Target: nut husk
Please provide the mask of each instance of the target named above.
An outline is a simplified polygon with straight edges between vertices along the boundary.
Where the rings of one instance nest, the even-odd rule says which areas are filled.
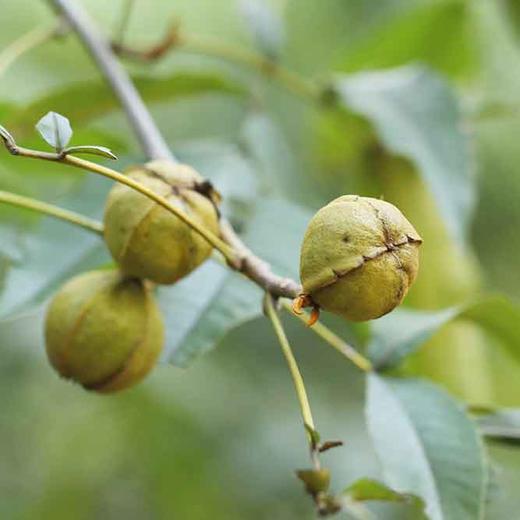
[[[134,385],[143,379],[155,365],[163,346],[164,338],[163,320],[152,293],[141,280],[124,278],[119,271],[93,271],[75,277],[66,283],[53,298],[46,314],[45,327],[46,349],[49,361],[62,377],[75,381],[87,389],[105,393],[114,392]]]
[[[419,260],[418,246],[423,242],[416,230],[395,206],[382,200],[354,195],[346,195],[336,199],[318,211],[309,224],[302,243],[300,263],[300,274],[305,302],[332,312],[352,321],[363,321],[377,318],[389,312],[400,304],[417,275]]]
[[[105,228],[105,240],[112,255],[120,267],[126,274],[150,280],[160,284],[171,284],[187,275],[207,259],[211,253],[212,247],[205,239],[174,215],[144,195],[122,184],[116,184],[112,189],[107,200],[104,220]],[[131,168],[126,172],[128,176],[165,198],[215,234],[219,234],[218,209],[219,196],[205,180],[194,170],[188,166],[175,164],[165,160],[156,160],[139,167]]]

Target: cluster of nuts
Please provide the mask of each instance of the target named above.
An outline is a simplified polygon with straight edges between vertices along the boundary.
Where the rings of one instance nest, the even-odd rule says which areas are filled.
[[[117,270],[91,272],[75,277],[63,286],[51,302],[46,317],[46,347],[50,362],[62,376],[98,392],[112,392],[132,386],[143,378],[155,365],[164,343],[164,325],[152,289],[154,284],[172,284],[184,277],[204,262],[211,253],[212,247],[185,223],[149,198],[125,185],[116,184],[108,196],[104,220],[106,244],[118,266]],[[378,199],[347,195],[333,201],[318,211],[310,222],[302,243],[300,270],[303,292],[294,302],[295,313],[305,306],[312,306],[316,320],[320,307],[350,320],[361,321],[379,318],[400,304],[417,275],[421,237],[394,205]],[[127,175],[169,201],[213,233],[219,234],[219,194],[191,167],[160,160],[127,170]]]
[[[186,224],[149,198],[125,185],[117,184],[112,189],[108,197],[104,219],[106,244],[118,266],[116,270],[96,271],[80,275],[67,282],[53,298],[47,312],[45,326],[46,349],[50,362],[60,375],[98,392],[114,392],[134,385],[147,375],[156,363],[164,344],[164,324],[153,293],[153,284],[171,284],[184,277],[205,261],[211,255],[212,247]],[[217,234],[219,228],[218,195],[206,181],[192,168],[162,160],[129,169],[127,175],[180,208],[193,219]]]

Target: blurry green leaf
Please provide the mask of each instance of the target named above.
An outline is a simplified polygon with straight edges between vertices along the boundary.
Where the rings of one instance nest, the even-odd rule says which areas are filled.
[[[222,214],[226,216],[231,222],[238,226],[250,217],[254,209],[254,204],[258,195],[258,182],[251,162],[235,144],[210,139],[187,142],[175,147],[175,154],[182,161],[193,166],[206,178],[210,180],[219,192],[223,194],[223,199],[221,207]]]
[[[292,153],[286,138],[281,129],[267,114],[255,110],[249,112],[244,120],[241,136],[243,146],[261,174],[263,184],[267,190],[278,195],[285,192],[289,197],[299,185],[304,183],[300,172],[296,169]]]
[[[404,309],[399,309],[375,321],[371,325],[372,336],[368,348],[369,357],[379,370],[397,365],[404,357],[417,349],[433,335],[444,325],[458,315],[459,310],[455,308],[450,308],[441,311],[433,312]]]
[[[462,123],[456,97],[450,88],[438,75],[422,67],[408,66],[387,71],[374,71],[336,78],[335,87],[345,108],[361,114],[373,123],[384,145],[390,150],[411,160],[417,167],[431,191],[452,235],[460,244],[464,244],[475,201],[474,185],[474,165],[468,140],[462,128]]]
[[[246,322],[262,315],[262,291],[253,283],[223,266],[210,261],[193,273],[173,286],[158,288],[159,301],[166,320],[167,334],[165,359],[175,365],[186,366],[197,357],[215,347],[230,331]],[[265,260],[271,262],[274,271],[282,275],[294,275],[298,270],[298,247],[294,245],[300,241],[309,218],[304,210],[285,201],[265,199],[259,202],[254,216],[248,226],[243,239],[251,249]],[[275,215],[276,223],[272,222]]]
[[[413,502],[418,504],[422,504],[422,500],[416,496],[404,493],[400,493],[377,481],[365,478],[355,482],[343,491],[343,495],[346,496],[355,501],[367,501],[376,500],[402,502]]]
[[[266,0],[240,0],[240,9],[258,48],[264,54],[271,59],[275,60],[278,58],[283,41],[283,26],[282,21],[279,17],[268,4]]]
[[[346,56],[340,60],[343,70],[350,72],[361,70],[381,69],[403,65],[411,62],[418,61],[447,74],[459,75],[468,71],[475,61],[470,21],[467,6],[464,0],[446,0],[441,2],[431,3],[419,3],[403,15],[392,17],[386,22],[367,32],[360,42],[347,49]]]
[[[35,120],[44,112],[50,108],[66,114],[75,125],[79,126],[103,116],[112,110],[117,110],[121,107],[110,90],[101,80],[96,82],[84,82],[61,89],[39,99],[9,115],[5,121],[17,139],[30,135]],[[186,72],[177,72],[169,76],[163,77],[134,77],[135,84],[146,101],[151,102],[161,102],[172,101],[177,98],[211,92],[232,95],[240,95],[245,92],[241,86],[224,78],[216,73],[207,74]]]
[[[87,154],[96,155],[117,161],[117,157],[109,148],[102,146],[83,145],[85,146],[78,146],[68,147],[64,152],[69,155],[80,154]]]
[[[341,501],[345,510],[353,513],[355,518],[364,519],[380,518],[377,514],[372,515],[368,510],[361,507],[363,503],[377,502],[394,503],[404,506],[400,511],[400,519],[426,520],[426,515],[424,511],[425,505],[422,499],[414,495],[406,493],[400,493],[377,481],[365,478],[357,481],[352,484],[341,493]]]
[[[520,409],[500,409],[492,413],[478,416],[476,419],[482,433],[487,437],[508,442],[520,443]]]
[[[425,500],[427,513],[432,520],[472,520],[482,517],[485,485],[487,481],[485,459],[482,442],[474,425],[464,413],[462,409],[449,395],[432,384],[416,380],[401,380],[385,378],[372,373],[368,378],[366,413],[369,432],[382,465],[385,482],[397,491],[416,494]]]
[[[41,118],[36,125],[38,131],[45,141],[57,151],[60,152],[66,147],[70,140],[73,132],[68,119],[60,114],[51,111]]]
[[[473,321],[498,340],[498,344],[514,359],[520,363],[520,346],[518,342],[518,332],[516,324],[520,321],[520,307],[505,297],[495,296],[481,299],[467,305],[432,312],[407,309],[399,309],[371,323],[372,336],[369,345],[369,356],[378,369],[385,369],[397,365],[403,358],[417,349],[443,326],[455,319],[464,319]]]
[[[516,0],[506,0],[506,5],[507,11],[509,15],[511,23],[517,35],[520,36],[520,3]]]
[[[11,264],[0,298],[0,318],[11,317],[18,314],[26,312],[49,296],[62,283],[70,277],[84,270],[93,268],[109,260],[104,246],[99,237],[86,232],[80,232],[69,224],[45,218],[39,226],[27,233],[21,238],[23,254],[23,258],[18,262]]]
[[[261,315],[261,291],[238,275],[230,272],[228,268],[209,261],[188,277],[171,287],[161,286],[158,290],[159,302],[166,321],[166,347],[164,358],[177,366],[186,367],[199,356],[216,346],[231,330],[252,319]]]
[[[0,293],[0,318],[13,317],[19,314],[24,314],[43,301],[68,278],[86,270],[95,268],[110,260],[105,245],[100,237],[83,230],[79,230],[69,223],[49,218],[42,218],[37,225],[21,230],[5,217],[0,224],[0,236],[11,237],[0,243],[0,253],[10,258],[3,287]],[[89,175],[84,182],[79,185],[77,191],[57,202],[61,206],[76,210],[83,214],[96,217],[102,211],[104,196],[110,184],[103,179]],[[25,210],[16,209],[17,213]]]

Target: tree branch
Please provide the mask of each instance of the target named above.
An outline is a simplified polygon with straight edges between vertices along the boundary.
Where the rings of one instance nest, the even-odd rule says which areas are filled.
[[[107,41],[99,34],[86,14],[73,0],[49,0],[68,21],[89,51],[94,61],[99,67],[121,103],[140,142],[148,159],[163,158],[175,159],[129,77],[116,59]],[[228,262],[231,267],[242,273],[273,296],[293,298],[301,292],[301,285],[293,280],[275,275],[268,264],[249,250],[226,220],[221,218],[221,236],[225,243],[233,250],[235,255],[232,262]],[[318,330],[311,328],[329,343],[333,340],[331,336],[317,332],[329,329],[322,325]],[[341,351],[338,347],[339,343],[334,340],[331,345]],[[48,156],[47,160],[57,160]],[[125,179],[124,175],[118,174]]]
[[[85,11],[75,2],[71,0],[48,0],[67,21],[71,27],[78,35],[123,106],[125,112],[132,127],[135,131],[146,155],[150,158],[175,160],[171,151],[157,127],[137,90],[122,67],[114,56],[106,39],[97,30]]]

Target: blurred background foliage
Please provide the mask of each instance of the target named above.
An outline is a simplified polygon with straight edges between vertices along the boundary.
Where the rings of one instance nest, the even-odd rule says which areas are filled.
[[[124,42],[140,48],[156,44],[174,17],[186,33],[226,42],[231,48],[261,51],[280,60],[287,68],[319,83],[334,81],[347,108],[340,111],[299,98],[272,79],[225,59],[179,48],[154,64],[126,63],[175,153],[213,179],[227,197],[226,212],[238,227],[248,227],[249,244],[288,275],[297,272],[298,244],[311,212],[341,193],[359,193],[396,202],[424,237],[420,277],[405,302],[406,309],[434,311],[475,301],[482,293],[501,292],[517,304],[520,293],[520,204],[520,146],[520,11],[516,0],[266,0],[275,18],[264,21],[235,0],[136,0]],[[226,278],[219,268],[211,265],[166,298],[171,338],[184,341],[183,351],[168,352],[168,357],[182,366],[195,350],[208,350],[211,338],[219,347],[186,369],[163,365],[140,387],[113,397],[98,397],[59,380],[46,364],[41,342],[41,302],[68,276],[109,261],[100,243],[65,224],[46,221],[16,209],[0,207],[2,305],[0,379],[3,410],[0,420],[0,515],[4,518],[312,518],[311,507],[291,471],[307,464],[305,443],[290,379],[268,323],[261,319],[258,294]],[[56,110],[69,117],[75,131],[73,143],[109,145],[120,157],[118,168],[143,158],[123,115],[75,36],[46,43],[19,59],[0,79],[0,120],[23,145],[43,148],[32,126],[47,110]],[[491,305],[475,320],[475,310],[439,324],[396,371],[431,378],[471,405],[520,407],[520,335],[513,317],[503,326],[503,306]],[[367,433],[363,416],[364,378],[299,324],[288,318],[288,330],[304,372],[320,431],[347,444],[325,456],[338,491],[359,477],[382,478],[381,469]],[[0,188],[45,199],[99,218],[108,184],[58,166],[15,159],[1,153]],[[514,519],[519,507],[520,451],[512,445],[489,443],[493,482],[486,519]],[[32,28],[53,24],[53,15],[46,2],[1,0],[0,50]],[[218,295],[229,284],[249,302],[235,317],[235,330],[205,328],[183,306],[187,300],[219,316],[214,301],[202,298],[209,287]],[[116,35],[125,2],[83,1],[103,30]],[[370,342],[367,326],[353,327],[326,317],[344,337],[361,347]],[[404,518],[396,504],[377,511],[381,518]],[[367,76],[373,69],[393,70],[393,75]],[[423,147],[434,140],[436,156]],[[357,94],[376,91],[373,101]]]

